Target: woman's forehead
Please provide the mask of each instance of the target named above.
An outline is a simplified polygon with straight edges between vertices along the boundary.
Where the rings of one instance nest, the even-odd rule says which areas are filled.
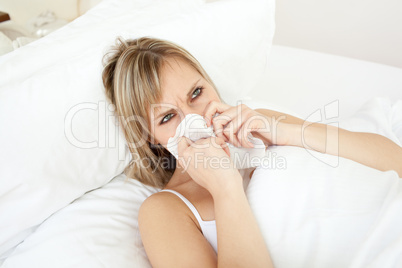
[[[173,104],[177,101],[179,101],[177,98],[181,99],[181,101],[185,101],[185,98],[187,94],[197,82],[201,80],[202,76],[196,69],[186,62],[180,59],[169,61],[166,65],[162,66],[160,77],[160,98],[157,103],[169,103]]]
[[[187,62],[179,58],[172,58],[168,59],[162,64],[160,74],[160,83],[163,96],[168,92],[163,92],[172,87],[176,87],[187,82],[186,80],[190,79],[195,76],[199,75],[198,71]]]

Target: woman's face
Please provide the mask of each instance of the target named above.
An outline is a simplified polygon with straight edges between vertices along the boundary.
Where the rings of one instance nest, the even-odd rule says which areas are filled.
[[[213,87],[192,67],[181,59],[168,59],[162,68],[160,81],[161,83],[162,99],[160,103],[151,106],[150,113],[150,123],[152,138],[151,143],[156,144],[161,143],[165,148],[169,138],[175,135],[176,129],[179,124],[187,114],[193,113],[198,114],[203,116],[204,111],[207,105],[212,101],[216,101],[220,102],[219,96]]]

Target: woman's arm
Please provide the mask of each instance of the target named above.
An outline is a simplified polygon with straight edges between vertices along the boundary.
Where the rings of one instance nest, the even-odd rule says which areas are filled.
[[[242,184],[235,188],[213,195],[217,227],[218,241],[218,267],[263,267],[269,268],[273,266],[270,256],[256,220],[251,210],[244,192]]]
[[[333,155],[337,155],[383,171],[394,170],[398,173],[399,177],[402,177],[402,148],[387,138],[378,134],[357,132],[353,132],[340,128],[318,123],[311,123],[292,116],[264,109],[257,109],[256,111],[268,117],[276,119],[277,125],[277,135],[284,135],[285,137],[282,141],[283,145],[297,146],[306,148]],[[262,133],[266,140],[271,138],[271,137]],[[277,119],[282,118],[282,120]]]
[[[324,153],[341,156],[382,171],[395,170],[401,178],[402,176],[402,148],[387,138],[380,135],[371,133],[353,132],[332,126],[318,123],[313,123],[282,113],[265,109],[259,109],[253,110],[245,105],[240,105],[236,107],[232,107],[218,102],[210,102],[204,111],[204,115],[208,125],[212,124],[216,132],[217,136],[222,137],[229,142],[238,146],[250,147],[253,145],[248,142],[247,136],[250,132],[257,137],[263,139],[266,144],[286,145],[303,147]],[[220,113],[217,117],[212,117],[215,113]]]

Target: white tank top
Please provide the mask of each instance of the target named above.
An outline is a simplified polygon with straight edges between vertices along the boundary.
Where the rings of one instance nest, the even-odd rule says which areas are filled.
[[[188,207],[192,212],[196,218],[201,228],[203,235],[213,248],[217,254],[217,235],[216,224],[215,220],[209,221],[203,221],[201,217],[197,210],[191,202],[182,195],[179,193],[173,190],[168,189],[164,189],[163,192],[169,192],[174,194],[180,198]]]

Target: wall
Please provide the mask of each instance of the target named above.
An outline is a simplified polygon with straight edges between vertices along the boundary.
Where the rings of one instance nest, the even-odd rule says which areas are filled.
[[[402,68],[402,0],[384,0],[380,1],[368,0],[277,0],[276,18],[277,26],[274,40],[275,44],[291,46],[351,57],[396,66]],[[0,0],[0,10],[9,12],[13,20],[22,25],[29,19],[48,9],[53,10],[58,17],[71,21],[101,0]]]
[[[367,0],[278,0],[276,4],[276,31],[274,40],[275,44],[291,46],[350,57],[391,65],[402,68],[402,0],[383,0],[379,1]]]
[[[27,21],[32,18],[37,16],[41,13],[47,10],[54,11],[58,17],[70,21],[77,17],[77,0],[0,0],[0,10],[4,11],[10,14],[11,19],[21,25],[24,26]]]
[[[80,15],[84,13],[90,8],[100,2],[102,0],[0,0],[0,10],[6,12],[10,14],[12,20],[22,26],[25,26],[26,22],[31,19],[37,16],[41,13],[47,10],[50,10],[54,12],[58,18],[64,19],[68,21],[71,21]]]

